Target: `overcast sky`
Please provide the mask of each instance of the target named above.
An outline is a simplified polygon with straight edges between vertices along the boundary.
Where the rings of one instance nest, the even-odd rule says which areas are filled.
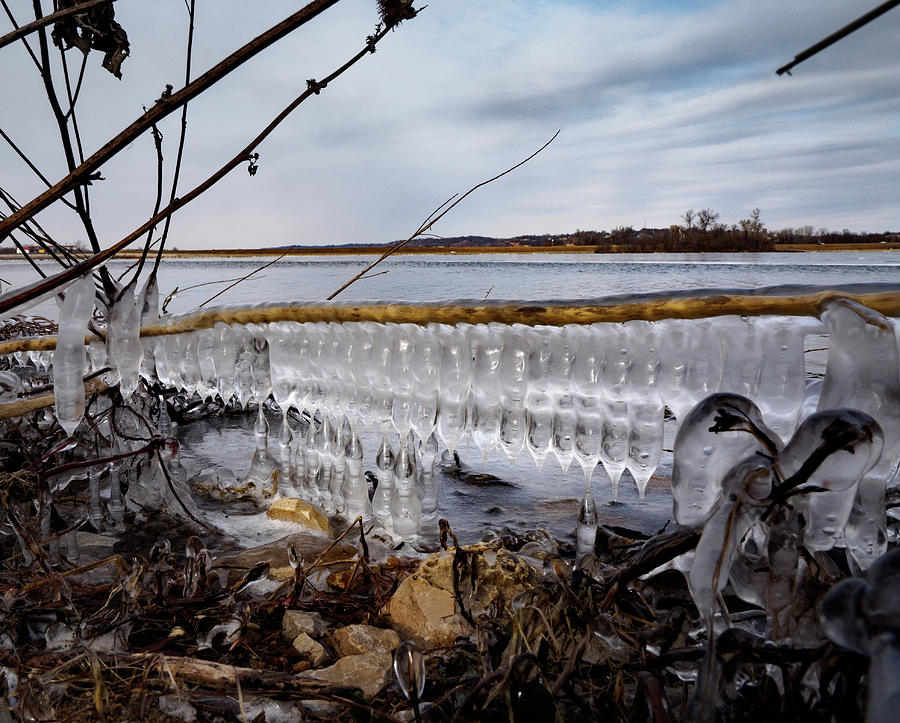
[[[593,0],[430,0],[427,9],[384,39],[377,51],[300,108],[260,147],[259,171],[253,178],[241,167],[175,217],[170,244],[184,249],[387,241],[405,237],[441,201],[525,158],[560,128],[560,138],[529,164],[464,201],[436,230],[443,235],[476,234],[494,236],[676,224],[686,208],[712,207],[733,224],[759,206],[769,229],[803,225],[860,231],[900,231],[900,8],[891,12],[795,69],[793,78],[774,73],[798,52],[877,5],[877,0],[725,0],[601,2]],[[188,143],[180,187],[183,192],[200,182],[241,147],[305,86],[307,78],[321,78],[360,48],[378,19],[374,0],[346,0],[257,57],[190,106]],[[129,123],[170,84],[181,87],[187,14],[183,0],[119,0],[116,15],[130,36],[131,50],[120,81],[99,68],[100,56],[93,53],[78,110],[86,152],[91,153]],[[0,50],[4,95],[0,125],[54,182],[65,174],[62,154],[38,76],[21,43]],[[155,158],[148,134],[101,170],[106,180],[92,190],[93,213],[105,246],[120,239],[150,215],[156,190]],[[198,1],[194,65],[195,75],[299,7],[297,2]],[[24,203],[43,186],[0,139],[0,185]],[[73,216],[50,211],[40,217],[60,242],[84,237]],[[175,114],[163,126],[168,184],[179,131]],[[31,20],[29,0],[11,0],[20,24]]]

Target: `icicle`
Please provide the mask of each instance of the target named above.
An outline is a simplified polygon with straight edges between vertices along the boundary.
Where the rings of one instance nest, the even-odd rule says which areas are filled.
[[[279,440],[280,456],[280,466],[278,475],[276,497],[291,498],[296,497],[296,491],[293,484],[293,469],[291,459],[292,442],[293,440],[291,429],[289,425],[286,411],[282,417],[282,426]]]
[[[817,320],[792,317],[762,317],[756,322],[762,330],[762,360],[758,395],[748,395],[757,402],[769,427],[784,440],[788,440],[796,428],[806,386],[806,373],[804,349],[804,337],[821,326]]]
[[[103,526],[103,515],[100,498],[100,485],[98,476],[93,471],[89,471],[88,475],[89,493],[89,506],[88,519],[95,530],[99,532]]]
[[[218,394],[218,383],[214,359],[218,333],[213,329],[205,329],[197,332],[197,343],[196,350],[198,366],[198,374],[197,391],[201,398],[208,401]]]
[[[389,325],[388,329],[391,334],[389,352],[389,370],[391,391],[393,397],[391,407],[391,421],[400,438],[404,438],[411,428],[412,389],[414,381],[413,371],[417,333],[414,325],[404,324],[400,325]]]
[[[159,321],[159,294],[157,277],[154,273],[147,279],[144,286],[137,296],[136,307],[139,311],[140,324],[141,328]],[[157,345],[152,339],[139,339],[143,349],[143,356],[140,367],[140,375],[151,383],[157,379],[156,369],[155,352]]]
[[[321,474],[321,460],[316,443],[316,423],[312,412],[310,412],[304,450],[305,454],[305,486],[307,493],[308,499],[313,502],[318,502],[318,479]]]
[[[269,424],[264,411],[264,405],[260,404],[258,408],[258,414],[254,429],[256,444],[257,449],[266,449],[268,445]]]
[[[110,498],[108,505],[110,516],[115,526],[119,529],[123,529],[125,508],[121,488],[119,467],[114,463],[110,468],[109,475]],[[111,452],[114,454],[118,453],[117,447]]]
[[[237,376],[235,367],[237,354],[237,341],[233,329],[228,325],[222,322],[217,322],[213,328],[215,339],[215,344],[213,348],[213,363],[216,375],[217,387],[218,394],[223,403],[227,404],[235,393]]]
[[[435,435],[431,434],[424,442],[420,442],[419,456],[421,469],[421,477],[420,484],[422,492],[422,519],[432,521],[436,518],[438,509],[439,490],[440,478],[435,472],[435,463],[438,451],[438,444]]]
[[[158,399],[159,403],[159,408],[157,422],[157,431],[160,436],[167,437],[171,436],[172,432],[172,425],[168,410],[166,399],[164,395],[159,395]]]
[[[372,502],[373,515],[377,523],[389,533],[393,534],[393,525],[391,509],[393,494],[393,477],[394,455],[385,433],[383,439],[376,456],[376,475],[378,483]]]
[[[622,396],[625,392],[621,386],[616,386],[605,393],[601,399],[601,444],[599,458],[612,484],[612,499],[614,503],[617,499],[618,484],[627,464],[629,448],[628,404]]]
[[[137,386],[144,354],[143,346],[140,340],[141,314],[143,307],[142,300],[135,300],[136,279],[135,277],[123,290],[109,311],[109,323],[107,331],[107,355],[112,368],[115,381],[119,383],[121,394],[126,400],[130,399]]]
[[[596,508],[589,484],[587,484],[579,508],[576,523],[576,554],[578,558],[593,552],[596,538],[597,525],[598,521]]]
[[[363,472],[363,448],[355,429],[353,429],[346,444],[345,451],[347,462],[347,478],[344,493],[344,514],[348,521],[352,521],[360,516],[367,523],[372,517],[372,509],[368,494],[366,482]]]
[[[658,398],[648,397],[633,399],[628,405],[628,424],[629,430],[627,467],[636,483],[641,499],[644,498],[646,487],[658,464],[661,456],[663,443],[663,422],[664,406]]]
[[[330,491],[332,502],[337,513],[343,513],[344,508],[343,489],[347,464],[346,455],[346,445],[351,433],[349,421],[345,416],[340,423],[332,425],[332,440],[331,444],[332,456],[332,474],[330,484]]]
[[[841,407],[857,409],[872,416],[882,427],[884,444],[880,460],[860,479],[856,499],[844,532],[848,550],[862,568],[866,569],[886,548],[885,488],[896,471],[900,449],[900,363],[893,324],[882,315],[848,299],[835,299],[825,302],[821,316],[828,329],[830,339],[825,378],[819,405],[820,410]]]
[[[471,343],[468,336],[469,325],[460,324],[456,327],[437,325],[435,330],[441,343],[440,368],[440,393],[437,431],[447,448],[453,451],[465,436],[468,418],[468,402],[472,368],[472,354]]]
[[[501,333],[497,328],[479,325],[472,331],[472,354],[474,362],[471,394],[472,402],[472,436],[475,443],[481,450],[486,464],[490,453],[499,442],[500,436],[501,414],[500,398],[501,388],[501,363],[503,348]]]
[[[550,373],[551,380],[550,390],[553,407],[553,417],[551,427],[551,448],[565,475],[574,457],[575,413],[574,393],[572,378],[576,357],[575,340],[562,329],[554,329],[551,333],[552,342],[555,348],[552,355]]]
[[[391,507],[391,514],[394,533],[398,535],[404,540],[409,541],[418,533],[419,524],[422,513],[422,505],[415,493],[416,468],[414,462],[413,447],[414,441],[411,432],[401,444],[394,466],[394,491]]]
[[[69,286],[59,314],[59,330],[54,358],[53,380],[56,417],[61,427],[71,436],[82,419],[85,409],[85,398],[83,380],[87,364],[84,340],[90,318],[94,306],[95,290],[93,276],[89,273]]]
[[[507,455],[511,467],[514,465],[525,444],[526,425],[525,400],[527,389],[527,343],[520,332],[524,327],[516,326],[502,328],[502,349],[500,363],[500,414],[499,445]]]
[[[553,346],[550,335],[543,333],[547,328],[541,327],[526,332],[529,349],[527,365],[527,389],[525,397],[525,423],[526,427],[525,442],[539,471],[550,450],[552,434],[553,402],[550,392],[550,383]]]
[[[419,440],[426,440],[436,428],[438,405],[438,382],[440,347],[432,328],[416,327],[416,337],[411,364],[414,381],[411,393],[410,408],[410,425]]]
[[[333,472],[332,433],[332,427],[327,414],[321,413],[321,420],[316,435],[315,441],[320,460],[320,471],[316,479],[318,490],[319,503],[327,514],[334,514],[335,508],[331,493],[331,479]]]

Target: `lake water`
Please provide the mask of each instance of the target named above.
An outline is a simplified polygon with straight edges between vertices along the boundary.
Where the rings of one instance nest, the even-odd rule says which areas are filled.
[[[900,283],[900,254],[889,252],[843,253],[814,253],[599,255],[574,254],[484,255],[403,255],[389,258],[371,273],[378,274],[359,281],[337,297],[348,301],[375,300],[439,301],[457,299],[579,299],[626,293],[707,288],[747,288],[785,284],[834,285],[856,283]],[[576,506],[585,482],[577,462],[564,475],[551,457],[539,472],[526,451],[513,469],[497,450],[485,464],[478,449],[468,444],[459,450],[464,466],[496,476],[502,483],[479,485],[442,475],[441,510],[464,541],[478,539],[488,529],[545,527],[559,537],[573,531]],[[374,256],[286,257],[225,292],[209,305],[322,300],[374,260]],[[216,258],[166,261],[160,271],[161,296],[173,295],[167,306],[169,313],[187,313],[236,280],[271,261],[271,257],[255,259]],[[238,477],[247,473],[254,446],[252,414],[182,430],[185,462],[191,474],[207,467],[230,467]],[[641,528],[650,533],[670,519],[671,499],[665,481],[671,469],[671,453],[666,453],[644,500],[640,500],[626,472],[619,488],[619,504],[611,505],[610,483],[600,466],[594,474],[594,490],[602,522]],[[0,261],[0,279],[14,287],[36,280],[36,274],[25,261]],[[55,303],[45,302],[29,312],[55,316]],[[131,263],[114,261],[108,267],[118,277]],[[667,424],[666,449],[671,450],[673,429]],[[367,439],[366,450],[374,450],[378,440]],[[365,469],[373,469],[373,460],[365,460]]]
[[[438,301],[456,299],[580,299],[635,292],[709,288],[747,288],[785,284],[827,285],[857,283],[900,282],[900,254],[893,252],[822,252],[818,253],[679,254],[568,254],[401,255],[388,258],[370,273],[377,275],[357,281],[337,298],[349,301],[379,300]],[[322,300],[374,260],[373,256],[286,257],[222,294],[210,304],[250,304],[284,300],[311,301]],[[169,313],[188,312],[240,278],[271,261],[271,257],[250,259],[211,258],[167,260],[160,269],[160,290],[163,298],[178,290],[167,306]],[[16,287],[37,280],[37,275],[24,260],[0,260],[0,279]],[[113,261],[108,267],[116,277],[132,266],[130,262]],[[51,300],[31,311],[54,316],[55,305]],[[54,265],[40,262],[49,273]]]

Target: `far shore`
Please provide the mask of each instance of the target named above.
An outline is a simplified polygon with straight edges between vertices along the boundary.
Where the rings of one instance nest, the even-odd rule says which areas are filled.
[[[324,247],[241,249],[205,249],[199,250],[179,249],[168,250],[163,253],[165,258],[253,257],[306,256],[375,256],[383,254],[389,250],[391,246],[350,247]],[[556,246],[521,246],[436,247],[409,247],[398,250],[396,254],[441,255],[503,254],[578,254],[629,253],[616,247],[597,252],[593,246],[560,245]],[[775,252],[818,252],[831,251],[854,252],[879,251],[900,251],[900,243],[843,243],[839,244],[775,244]],[[115,256],[120,259],[137,259],[140,255],[140,249],[125,249]],[[4,249],[0,253],[0,259],[22,259],[21,254]],[[643,255],[656,252],[639,252]],[[38,255],[47,259],[46,253]]]

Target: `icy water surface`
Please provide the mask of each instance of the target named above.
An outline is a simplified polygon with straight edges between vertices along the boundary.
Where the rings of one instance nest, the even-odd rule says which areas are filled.
[[[561,299],[588,298],[627,293],[706,288],[746,288],[787,284],[822,285],[900,281],[900,254],[889,252],[822,252],[818,253],[677,254],[552,254],[406,255],[391,257],[371,272],[380,274],[358,281],[337,298],[349,301],[397,300],[434,301],[457,299]],[[286,257],[220,295],[211,304],[250,304],[286,300],[303,301],[323,300],[376,258],[370,256]],[[163,298],[175,293],[167,308],[170,313],[187,313],[240,278],[272,261],[272,257],[253,259],[206,258],[193,260],[169,259],[161,267],[159,288]],[[36,281],[37,275],[25,261],[0,261],[0,278],[15,286]],[[131,266],[132,262],[110,262],[110,271],[117,276]],[[47,301],[34,311],[55,317],[55,304]],[[41,262],[48,273],[54,269],[51,263]]]

